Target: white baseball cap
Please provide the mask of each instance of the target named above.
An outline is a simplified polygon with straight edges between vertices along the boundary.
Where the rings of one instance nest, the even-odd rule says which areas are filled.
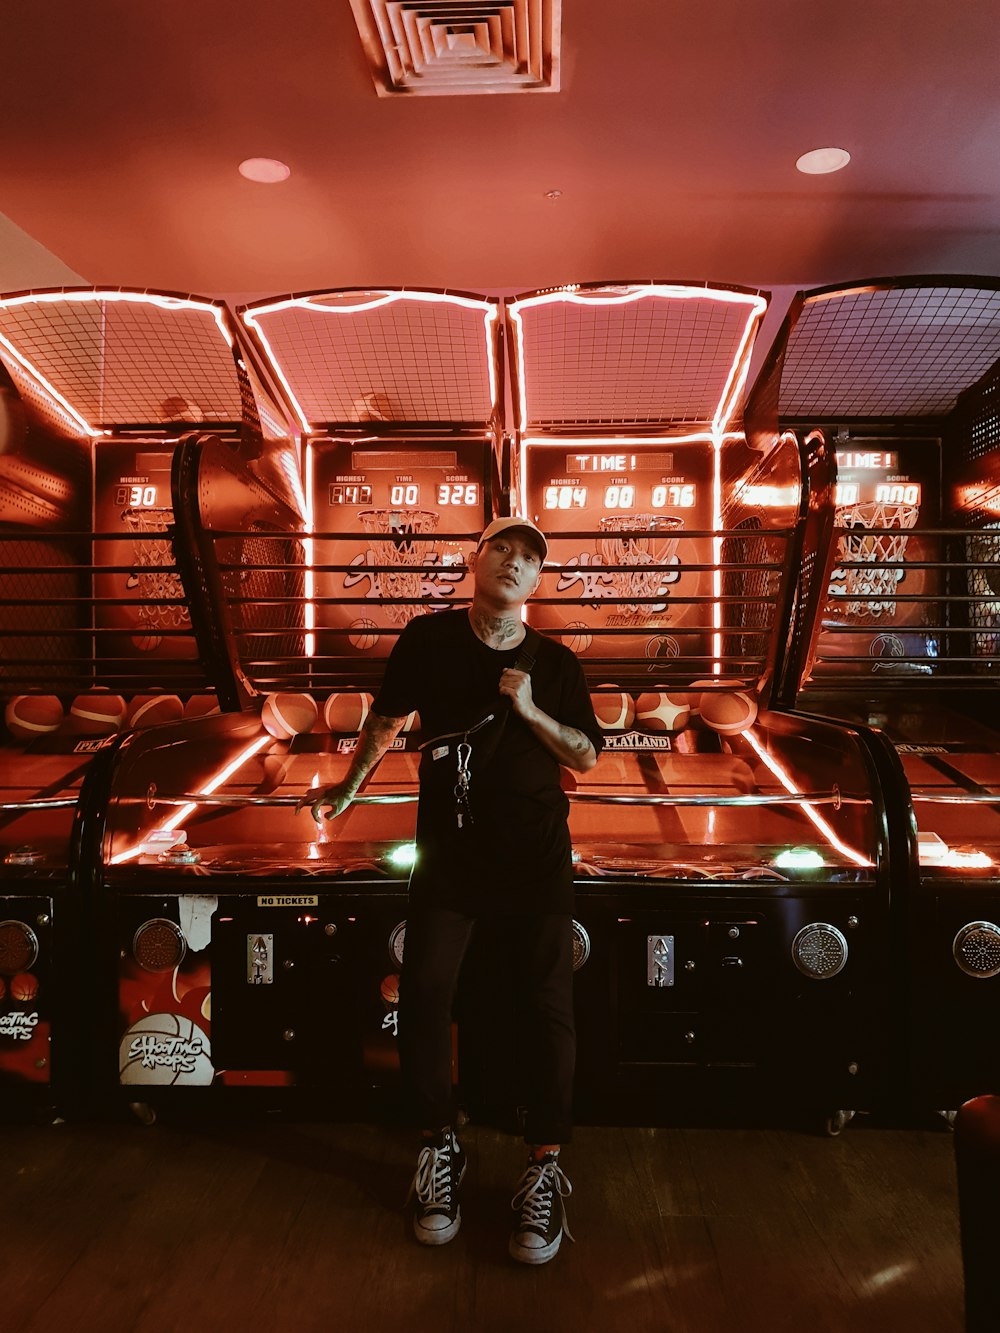
[[[485,528],[479,540],[478,547],[495,538],[505,531],[512,531],[519,530],[534,538],[541,551],[543,561],[547,557],[548,551],[547,540],[541,531],[530,519],[511,516],[496,518]]]

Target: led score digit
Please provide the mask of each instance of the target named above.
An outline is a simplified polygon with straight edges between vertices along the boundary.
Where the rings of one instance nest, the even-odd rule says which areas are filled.
[[[478,483],[442,483],[438,485],[437,502],[439,506],[456,505],[477,505],[479,501],[479,488]]]
[[[119,486],[116,492],[116,504],[133,508],[150,507],[156,507],[157,501],[157,486],[147,486],[133,485],[131,486]]]
[[[670,484],[653,486],[651,500],[652,508],[657,509],[666,507],[675,508],[689,508],[694,507],[696,500],[696,492],[694,484]]]

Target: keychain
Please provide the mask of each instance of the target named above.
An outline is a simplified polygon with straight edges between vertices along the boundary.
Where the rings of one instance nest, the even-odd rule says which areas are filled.
[[[462,829],[464,820],[467,816],[470,825],[473,821],[469,806],[468,791],[471,776],[469,768],[469,760],[473,749],[465,738],[456,746],[456,752],[458,769],[456,785],[454,791],[456,803],[456,813],[458,828]]]

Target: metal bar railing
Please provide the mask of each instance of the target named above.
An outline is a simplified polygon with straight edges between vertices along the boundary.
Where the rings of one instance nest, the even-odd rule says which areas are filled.
[[[736,796],[708,795],[620,795],[573,792],[567,793],[570,802],[621,805],[702,807],[706,806],[831,805],[837,808],[845,804],[870,804],[870,797],[847,796],[835,788],[826,792],[802,794],[743,794]],[[301,798],[296,796],[240,796],[185,794],[165,795],[158,793],[151,798],[154,805],[181,806],[189,805],[231,807],[261,806],[280,807],[296,806]],[[397,805],[417,802],[419,794],[415,791],[355,796],[351,805]],[[124,798],[123,803],[147,805],[147,796]]]

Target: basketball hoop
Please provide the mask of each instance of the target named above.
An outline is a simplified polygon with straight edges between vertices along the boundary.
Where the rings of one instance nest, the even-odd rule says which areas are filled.
[[[190,630],[191,626],[180,575],[172,568],[174,561],[169,539],[164,536],[173,517],[172,510],[167,508],[127,508],[122,513],[122,520],[134,535],[132,542],[132,569],[126,585],[135,595],[138,618],[144,634],[136,636],[137,646],[154,647],[160,642],[159,637],[164,630]]]
[[[414,536],[435,532],[439,517],[438,512],[412,509],[373,509],[360,512],[358,516],[368,534],[388,535],[389,540],[373,540],[370,545],[376,569],[373,573],[374,590],[390,620],[399,624],[407,623],[417,612],[416,605],[398,604],[403,598],[413,603],[421,597],[423,577],[429,556],[429,543],[413,540]]]
[[[843,595],[846,599],[845,610],[848,615],[879,617],[885,612],[890,616],[896,613],[895,590],[904,573],[902,567],[908,539],[904,532],[916,525],[919,509],[914,504],[869,501],[837,508],[835,522],[839,528],[859,530],[839,536],[837,559],[864,566],[843,568]]]
[[[600,555],[604,566],[627,565],[634,569],[608,569],[607,575],[620,598],[655,598],[661,593],[666,566],[674,559],[679,540],[678,532],[683,526],[683,519],[677,516],[641,514],[602,515],[600,523],[602,535],[599,540]],[[633,602],[622,608],[635,614],[649,616],[653,611],[648,604]]]

